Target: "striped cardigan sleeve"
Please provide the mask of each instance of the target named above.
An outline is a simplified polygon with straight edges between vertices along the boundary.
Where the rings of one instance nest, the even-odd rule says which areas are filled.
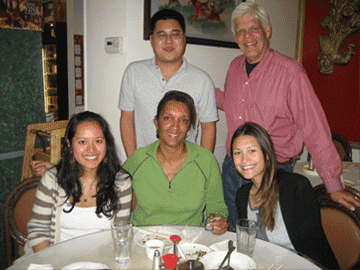
[[[59,195],[56,186],[57,186],[55,173],[50,170],[45,172],[45,173],[41,179],[36,191],[34,203],[30,219],[27,225],[28,229],[28,239],[30,247],[32,247],[44,241],[49,241],[50,245],[54,243],[54,232],[52,232],[54,229],[51,222],[55,215],[54,211],[55,207],[54,195]]]
[[[131,206],[132,198],[132,190],[131,177],[129,173],[123,169],[119,169],[121,170],[117,173],[115,181],[116,189],[118,193],[118,203],[119,209],[117,213],[116,214],[116,221],[129,221],[130,217]]]

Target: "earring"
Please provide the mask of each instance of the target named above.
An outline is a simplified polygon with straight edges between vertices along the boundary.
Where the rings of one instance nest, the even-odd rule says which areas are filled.
[[[72,154],[69,161],[71,165],[72,164],[75,162],[74,156]]]
[[[107,157],[104,158],[104,163],[107,163],[108,161]]]

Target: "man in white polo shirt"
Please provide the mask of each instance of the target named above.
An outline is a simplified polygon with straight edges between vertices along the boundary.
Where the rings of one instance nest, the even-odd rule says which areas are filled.
[[[216,132],[216,122],[218,118],[214,86],[208,74],[187,62],[183,56],[185,52],[186,42],[184,17],[179,13],[173,10],[163,9],[154,14],[150,23],[150,40],[155,56],[151,59],[130,63],[124,74],[121,89],[119,101],[119,109],[121,110],[120,125],[121,138],[128,158],[137,148],[143,147],[157,140],[155,126],[153,122],[155,116],[158,103],[167,91],[176,90],[187,93],[194,99],[197,115],[197,123],[196,128],[189,131],[187,140],[196,143],[199,122],[201,126],[201,146],[213,152],[215,144]]]

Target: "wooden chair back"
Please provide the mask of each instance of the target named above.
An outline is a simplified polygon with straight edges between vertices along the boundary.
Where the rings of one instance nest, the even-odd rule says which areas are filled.
[[[22,170],[21,181],[30,178],[34,177],[30,167],[30,163],[33,159],[33,158],[50,162],[56,165],[61,159],[61,152],[62,146],[61,139],[64,138],[67,125],[70,120],[64,120],[62,121],[58,121],[42,123],[30,124],[28,125],[27,129]],[[44,153],[43,148],[35,148],[36,136],[41,136],[50,139],[50,145]]]
[[[351,211],[343,206],[331,200],[330,196],[326,191],[325,186],[322,184],[315,188],[315,193],[320,203],[321,211],[322,225],[328,240],[339,264],[340,268],[345,270],[352,269],[358,269],[360,262],[360,210],[358,207],[355,211]],[[346,187],[346,190],[356,196],[360,196],[359,192],[350,187]]]
[[[348,141],[345,137],[340,134],[333,132],[332,133],[332,140],[339,154],[342,161],[348,161],[352,162],[352,149]]]
[[[5,202],[4,207],[3,218],[5,238],[6,257],[7,267],[9,267],[17,256],[14,253],[14,248],[13,241],[16,241],[18,244],[19,255],[21,255],[27,238],[27,223],[30,218],[34,202],[36,189],[40,180],[37,178],[31,178],[20,182],[9,194]]]

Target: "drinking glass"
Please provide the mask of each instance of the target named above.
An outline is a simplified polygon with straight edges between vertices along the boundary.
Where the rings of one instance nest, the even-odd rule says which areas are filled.
[[[131,224],[127,222],[114,222],[111,227],[112,233],[112,237],[114,242],[115,254],[115,261],[120,265],[128,265],[131,261],[131,253],[132,231],[132,224]]]
[[[255,242],[257,227],[258,226],[256,221],[245,219],[241,219],[236,222],[237,245],[237,252],[239,252],[247,255],[250,257],[252,257],[254,250],[255,246]]]

